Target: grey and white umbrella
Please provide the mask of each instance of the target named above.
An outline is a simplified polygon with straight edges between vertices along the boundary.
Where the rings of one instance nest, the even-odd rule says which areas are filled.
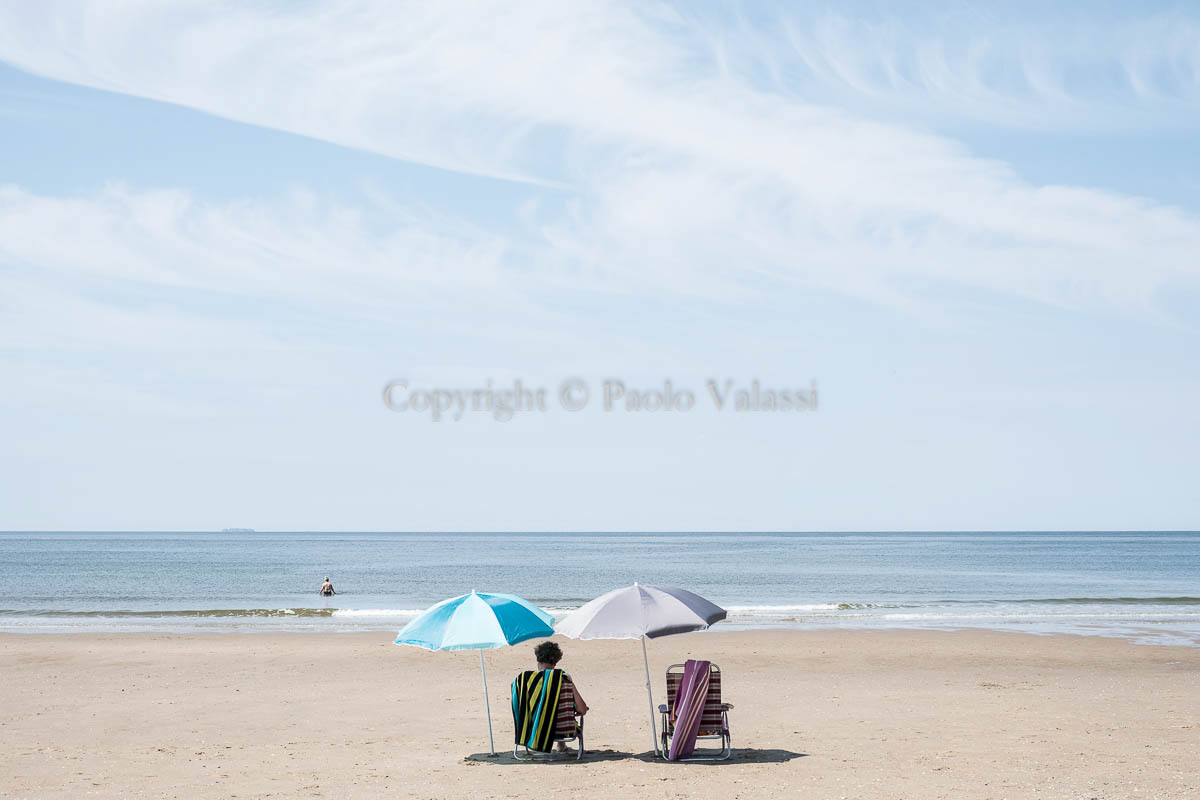
[[[680,588],[635,585],[613,590],[587,603],[566,617],[555,629],[558,634],[577,639],[640,639],[642,645],[654,749],[658,754],[658,740],[645,639],[702,630],[726,617],[726,611],[697,594]]]

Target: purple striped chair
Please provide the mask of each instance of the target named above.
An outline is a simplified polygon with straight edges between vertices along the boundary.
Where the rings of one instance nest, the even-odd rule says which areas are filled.
[[[686,761],[721,760],[729,758],[732,752],[727,712],[734,707],[731,703],[721,702],[721,675],[719,667],[711,663],[709,685],[696,739],[717,739],[721,741],[721,749],[715,752],[710,750],[681,759]],[[658,706],[662,717],[661,749],[664,759],[670,750],[670,744],[675,732],[675,706],[684,672],[685,664],[673,664],[666,670],[667,704]]]

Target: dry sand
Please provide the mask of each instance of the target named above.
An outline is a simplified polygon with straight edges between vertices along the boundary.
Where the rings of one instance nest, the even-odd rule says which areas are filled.
[[[639,645],[634,641],[564,642],[565,662],[592,707],[586,730],[590,755],[584,762],[515,763],[509,758],[473,760],[487,751],[477,652],[433,653],[395,646],[382,634],[148,636],[0,635],[0,797],[338,797],[646,797],[1161,798],[1200,797],[1200,649],[1132,645],[1124,640],[976,632],[842,632],[756,631],[695,634],[661,639],[649,644],[657,693],[665,666],[690,656],[710,658],[723,666],[735,748],[732,760],[717,764],[665,764],[652,760]],[[512,749],[507,681],[529,663],[532,643],[486,654],[497,748]]]

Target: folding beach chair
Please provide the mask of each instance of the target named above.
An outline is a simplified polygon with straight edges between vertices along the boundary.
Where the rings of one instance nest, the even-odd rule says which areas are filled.
[[[575,742],[577,749],[575,755],[576,760],[582,759],[584,751],[584,717],[576,713],[574,687],[569,676],[563,673],[557,709],[552,732],[549,739],[545,744],[547,749],[540,752],[528,747],[529,735],[524,742],[519,729],[515,738],[513,754],[517,760],[529,761],[540,755],[547,755],[557,742]],[[513,685],[514,723],[521,725],[518,711],[519,699],[516,695],[518,685],[524,676],[531,674],[527,672],[520,675]],[[561,672],[557,670],[547,670],[543,672]]]
[[[693,754],[677,760],[691,761],[722,760],[729,758],[732,752],[728,716],[728,711],[733,708],[733,704],[721,702],[721,673],[717,664],[710,664],[709,681],[695,739],[717,739],[721,741],[721,749],[717,751],[708,750],[700,755]],[[658,706],[662,717],[662,757],[667,758],[680,721],[676,716],[676,707],[685,670],[685,664],[672,664],[666,671],[667,704]]]

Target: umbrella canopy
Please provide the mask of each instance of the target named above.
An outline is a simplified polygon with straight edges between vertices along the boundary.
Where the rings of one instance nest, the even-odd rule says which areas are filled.
[[[636,583],[631,586],[613,590],[587,603],[565,618],[556,628],[557,633],[576,639],[641,639],[654,748],[657,755],[659,749],[645,639],[705,629],[726,617],[726,611],[695,593],[676,587],[643,586]]]
[[[670,587],[643,586],[636,584],[613,590],[589,602],[565,618],[556,628],[556,632],[571,638],[586,639],[639,639],[644,636],[650,638],[705,629],[726,617],[726,611],[697,594],[680,588]]]
[[[552,616],[522,598],[508,594],[474,592],[445,600],[428,609],[407,624],[398,634],[395,644],[416,646],[430,650],[453,650],[478,649],[479,653],[491,752],[495,754],[483,650],[499,648],[534,638],[551,636],[554,632]]]
[[[552,636],[554,618],[522,598],[507,594],[473,592],[440,602],[411,621],[399,632],[395,644],[416,646],[431,650],[494,649],[530,639]]]

